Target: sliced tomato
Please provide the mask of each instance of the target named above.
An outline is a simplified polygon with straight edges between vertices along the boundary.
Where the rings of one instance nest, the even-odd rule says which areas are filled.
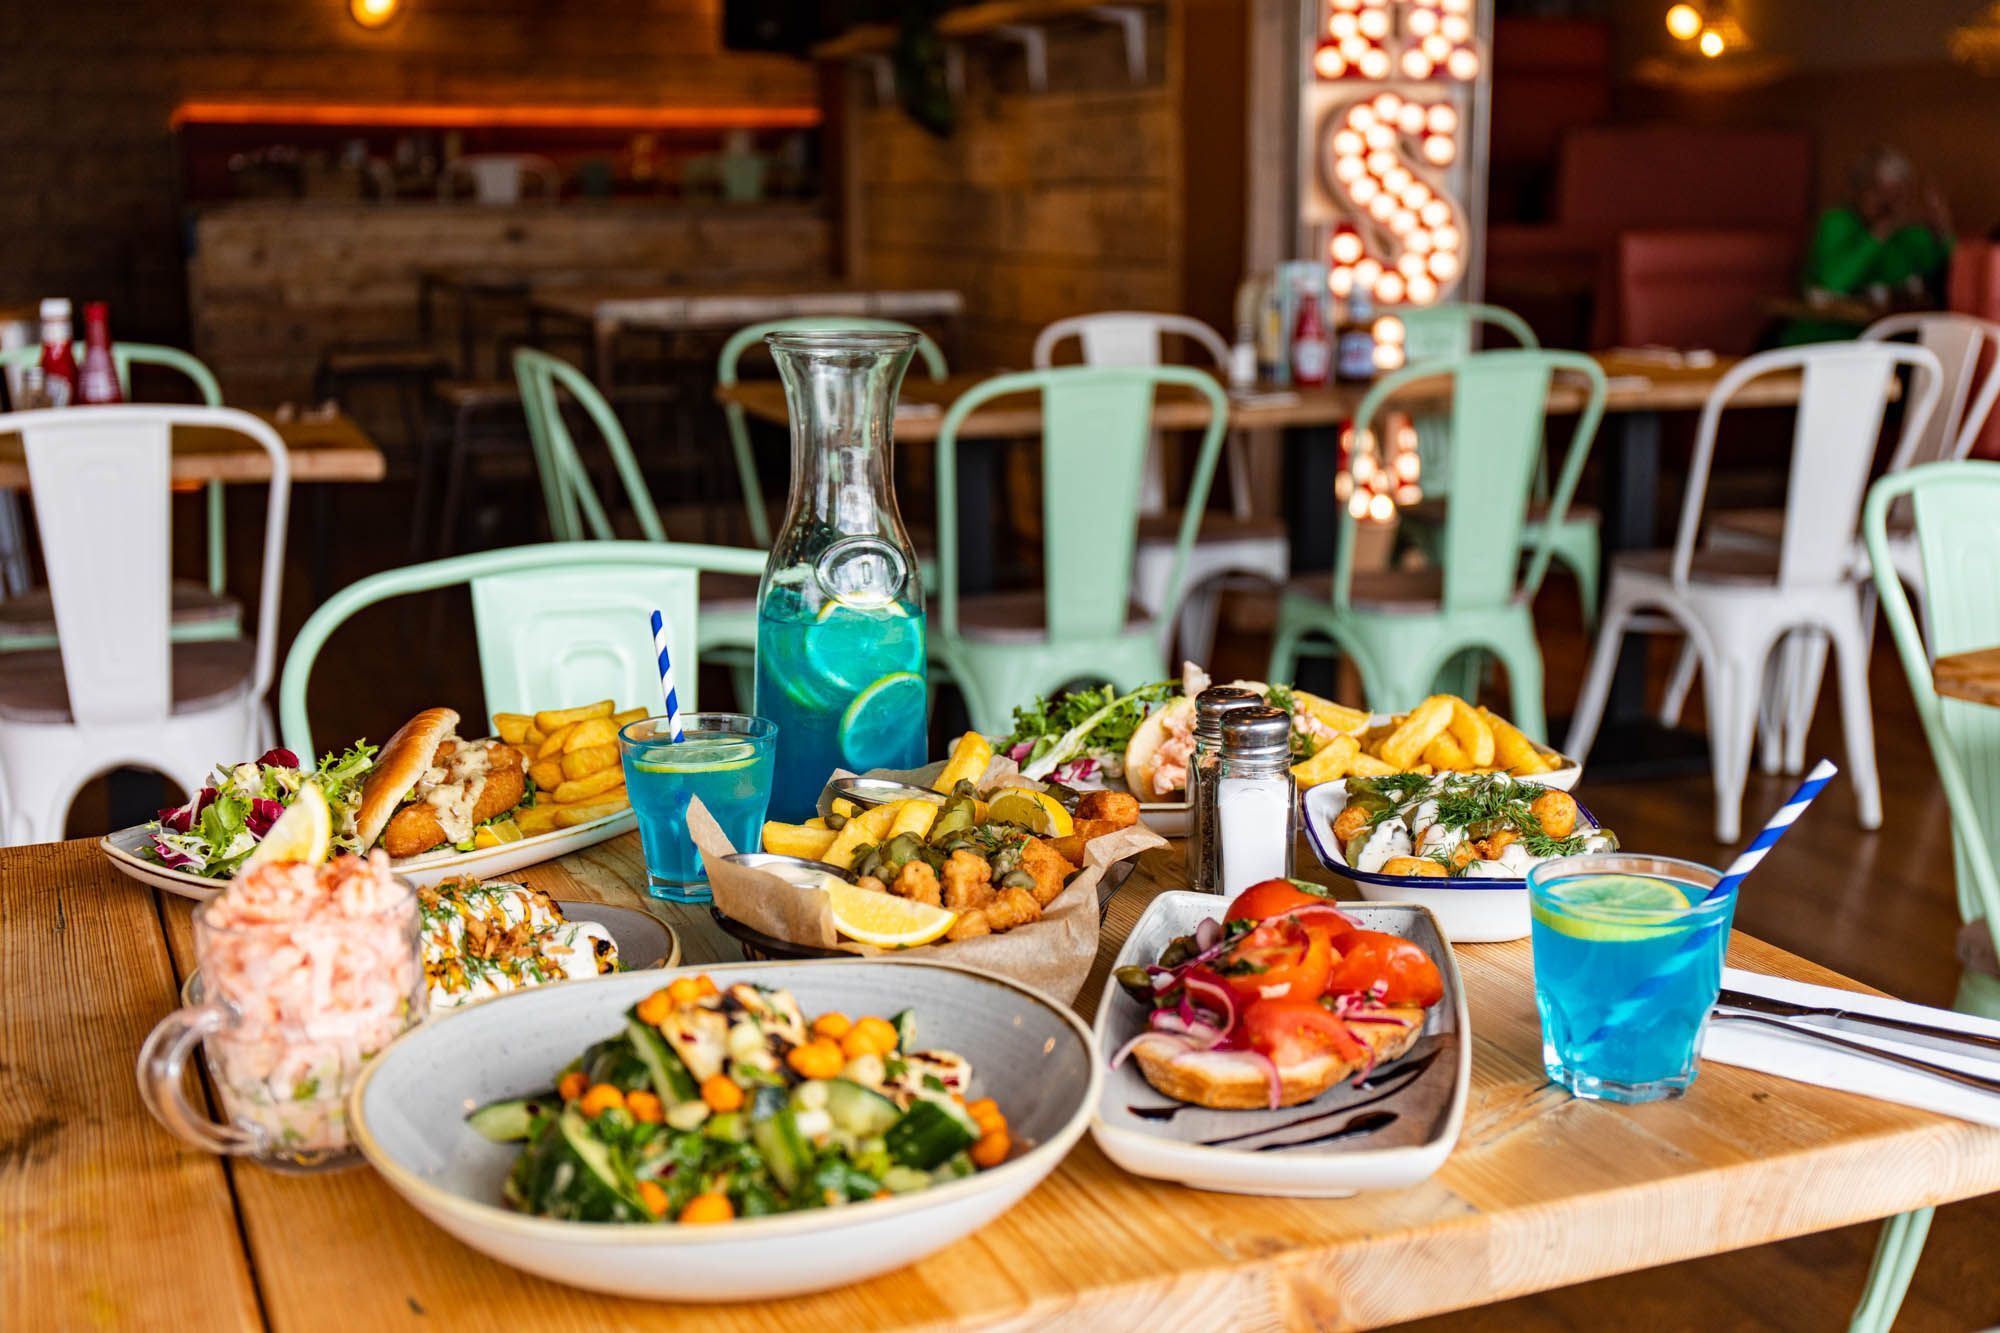
[[[1336,993],[1367,993],[1379,983],[1384,988],[1381,997],[1386,1004],[1427,1007],[1441,1000],[1443,992],[1441,976],[1435,963],[1420,946],[1406,939],[1378,931],[1357,929],[1340,936],[1335,943],[1340,953],[1328,976],[1326,990]]]
[[[1332,905],[1332,898],[1303,891],[1290,879],[1274,878],[1254,885],[1239,894],[1227,907],[1224,919],[1261,921],[1299,907]]]
[[[1349,1062],[1364,1059],[1366,1050],[1343,1021],[1314,1000],[1283,999],[1262,1001],[1248,1007],[1239,1021],[1244,1040],[1250,1047],[1270,1057],[1279,1067],[1331,1054]]]
[[[1327,933],[1313,930],[1292,919],[1281,917],[1261,922],[1238,939],[1209,965],[1219,983],[1229,990],[1240,1007],[1262,1000],[1292,998],[1311,1000],[1322,994],[1335,958]]]

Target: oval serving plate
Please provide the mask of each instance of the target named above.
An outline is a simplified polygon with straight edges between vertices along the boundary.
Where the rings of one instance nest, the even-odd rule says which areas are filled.
[[[605,842],[637,827],[635,815],[628,809],[589,823],[468,852],[432,852],[423,856],[391,861],[391,870],[418,887],[429,887],[447,879],[467,876],[489,880]],[[162,865],[145,854],[150,842],[144,825],[119,830],[100,839],[99,848],[119,873],[144,884],[202,902],[216,895],[227,880],[211,879]]]
[[[1402,1188],[1423,1180],[1440,1167],[1459,1138],[1468,1099],[1471,1047],[1464,990],[1455,959],[1431,913],[1418,905],[1339,905],[1363,926],[1414,940],[1437,961],[1445,996],[1426,1013],[1425,1032],[1407,1055],[1301,1105],[1273,1110],[1217,1110],[1176,1102],[1150,1087],[1134,1060],[1106,1073],[1092,1124],[1093,1137],[1109,1158],[1128,1171],[1202,1189],[1233,1193],[1301,1197],[1340,1197],[1365,1189]],[[1220,915],[1227,900],[1212,894],[1170,890],[1154,898],[1126,941],[1115,966],[1153,964],[1169,941]],[[1093,1027],[1101,1062],[1145,1029],[1144,1008],[1113,981],[1106,982]]]

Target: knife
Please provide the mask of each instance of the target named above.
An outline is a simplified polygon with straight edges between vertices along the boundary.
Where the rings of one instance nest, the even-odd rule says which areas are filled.
[[[1711,1020],[1743,1022],[1779,1030],[1811,1041],[1834,1046],[1872,1060],[1908,1069],[1979,1091],[2000,1095],[2000,1080],[1964,1072],[1957,1069],[1920,1060],[1881,1048],[1848,1040],[1826,1029],[1717,1005]]]
[[[1835,1007],[1818,1007],[1725,988],[1719,995],[1718,1006],[1764,1015],[1804,1021],[1808,1026],[1830,1028],[1866,1036],[1895,1039],[1913,1045],[1965,1056],[2000,1061],[2000,1038],[1901,1018],[1877,1015]]]

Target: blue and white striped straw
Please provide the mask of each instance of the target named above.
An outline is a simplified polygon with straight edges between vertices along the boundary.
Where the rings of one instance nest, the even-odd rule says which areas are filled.
[[[1822,758],[1784,805],[1773,814],[1749,845],[1740,853],[1714,887],[1707,892],[1695,907],[1711,904],[1734,892],[1838,772],[1836,765]],[[1690,933],[1667,963],[1613,1006],[1597,1029],[1584,1039],[1584,1047],[1595,1046],[1616,1029],[1636,1018],[1649,1003],[1672,986],[1683,970],[1700,955],[1711,933],[1720,928],[1725,915],[1719,914]]]
[[[651,623],[670,742],[682,742],[685,738],[674,681],[667,632],[662,612],[656,608],[651,614]]]

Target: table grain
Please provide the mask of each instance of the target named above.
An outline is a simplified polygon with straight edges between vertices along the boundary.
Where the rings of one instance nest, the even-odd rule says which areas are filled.
[[[272,426],[286,446],[294,484],[326,482],[372,482],[382,480],[387,471],[381,448],[354,420],[343,413],[281,420],[271,412],[252,412]],[[214,426],[180,426],[172,432],[171,480],[178,483],[266,483],[271,477],[270,459],[261,446],[238,432]],[[0,434],[0,489],[25,490],[30,484],[24,448],[18,435]]]

